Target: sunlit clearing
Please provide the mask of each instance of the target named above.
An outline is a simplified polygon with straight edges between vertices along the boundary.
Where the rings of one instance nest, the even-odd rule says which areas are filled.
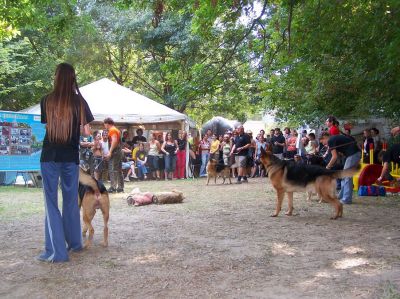
[[[288,244],[282,243],[274,243],[272,246],[272,254],[276,255],[280,255],[280,254],[284,255],[288,255],[291,256],[295,255],[295,249],[290,247]]]
[[[342,270],[360,266],[369,264],[368,263],[368,260],[367,260],[363,258],[347,258],[343,259],[334,263],[334,267],[337,269],[341,269]]]
[[[136,263],[143,264],[148,263],[157,262],[161,259],[160,258],[158,255],[154,254],[146,254],[148,255],[144,255],[138,256],[132,259],[132,263]]]
[[[341,250],[345,253],[350,254],[356,254],[365,252],[365,250],[361,248],[354,246],[348,246],[350,247],[346,247]]]

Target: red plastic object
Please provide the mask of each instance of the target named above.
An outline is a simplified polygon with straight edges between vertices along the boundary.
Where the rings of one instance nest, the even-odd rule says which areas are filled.
[[[374,184],[379,177],[381,173],[382,169],[382,165],[378,164],[369,164],[362,169],[359,175],[359,186],[370,186]]]
[[[382,185],[374,184],[376,186],[383,186],[386,190],[386,192],[397,193],[399,193],[400,191],[400,187],[392,186],[391,186],[389,181],[384,181],[380,184]]]

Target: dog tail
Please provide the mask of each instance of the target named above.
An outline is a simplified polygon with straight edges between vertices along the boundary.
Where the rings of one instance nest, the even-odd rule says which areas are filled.
[[[351,168],[343,170],[337,171],[334,174],[334,178],[340,178],[351,177],[359,171],[361,166],[359,165],[361,164],[357,164],[357,165]]]
[[[93,177],[88,174],[84,172],[82,168],[80,168],[79,177],[79,182],[84,185],[86,185],[92,188],[92,190],[96,193],[100,193],[100,191],[97,182]]]

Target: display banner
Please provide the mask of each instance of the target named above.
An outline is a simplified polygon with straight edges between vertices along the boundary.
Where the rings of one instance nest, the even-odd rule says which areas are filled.
[[[40,171],[40,158],[44,136],[45,136],[45,125],[40,123],[40,115],[27,114],[23,113],[3,111],[0,111],[0,171]]]

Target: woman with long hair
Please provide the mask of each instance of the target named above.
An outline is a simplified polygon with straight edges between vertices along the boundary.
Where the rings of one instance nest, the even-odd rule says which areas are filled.
[[[207,135],[203,135],[202,141],[200,143],[198,149],[199,152],[201,157],[201,164],[200,173],[200,177],[206,177],[207,175],[206,168],[208,161],[210,157],[210,143],[208,140],[208,135],[206,134]]]
[[[61,63],[56,68],[53,91],[41,100],[41,122],[46,124],[46,132],[43,143],[43,147],[40,160],[45,202],[45,251],[37,258],[42,261],[55,262],[64,262],[69,260],[68,251],[80,251],[82,247],[82,240],[79,209],[78,203],[79,155],[79,144],[80,134],[89,135],[90,129],[88,124],[93,120],[93,116],[86,102],[79,91],[74,68],[66,63]],[[62,215],[58,207],[58,186],[60,182],[62,192]]]
[[[161,146],[156,137],[157,137],[155,133],[153,133],[149,143],[149,150],[147,158],[148,158],[148,163],[153,179],[155,179],[160,180],[160,175],[159,158],[159,154],[161,150]]]
[[[178,145],[176,140],[174,140],[170,132],[168,132],[165,137],[165,141],[162,145],[161,150],[165,155],[165,167],[166,179],[171,180],[176,167],[176,157],[178,149]]]

